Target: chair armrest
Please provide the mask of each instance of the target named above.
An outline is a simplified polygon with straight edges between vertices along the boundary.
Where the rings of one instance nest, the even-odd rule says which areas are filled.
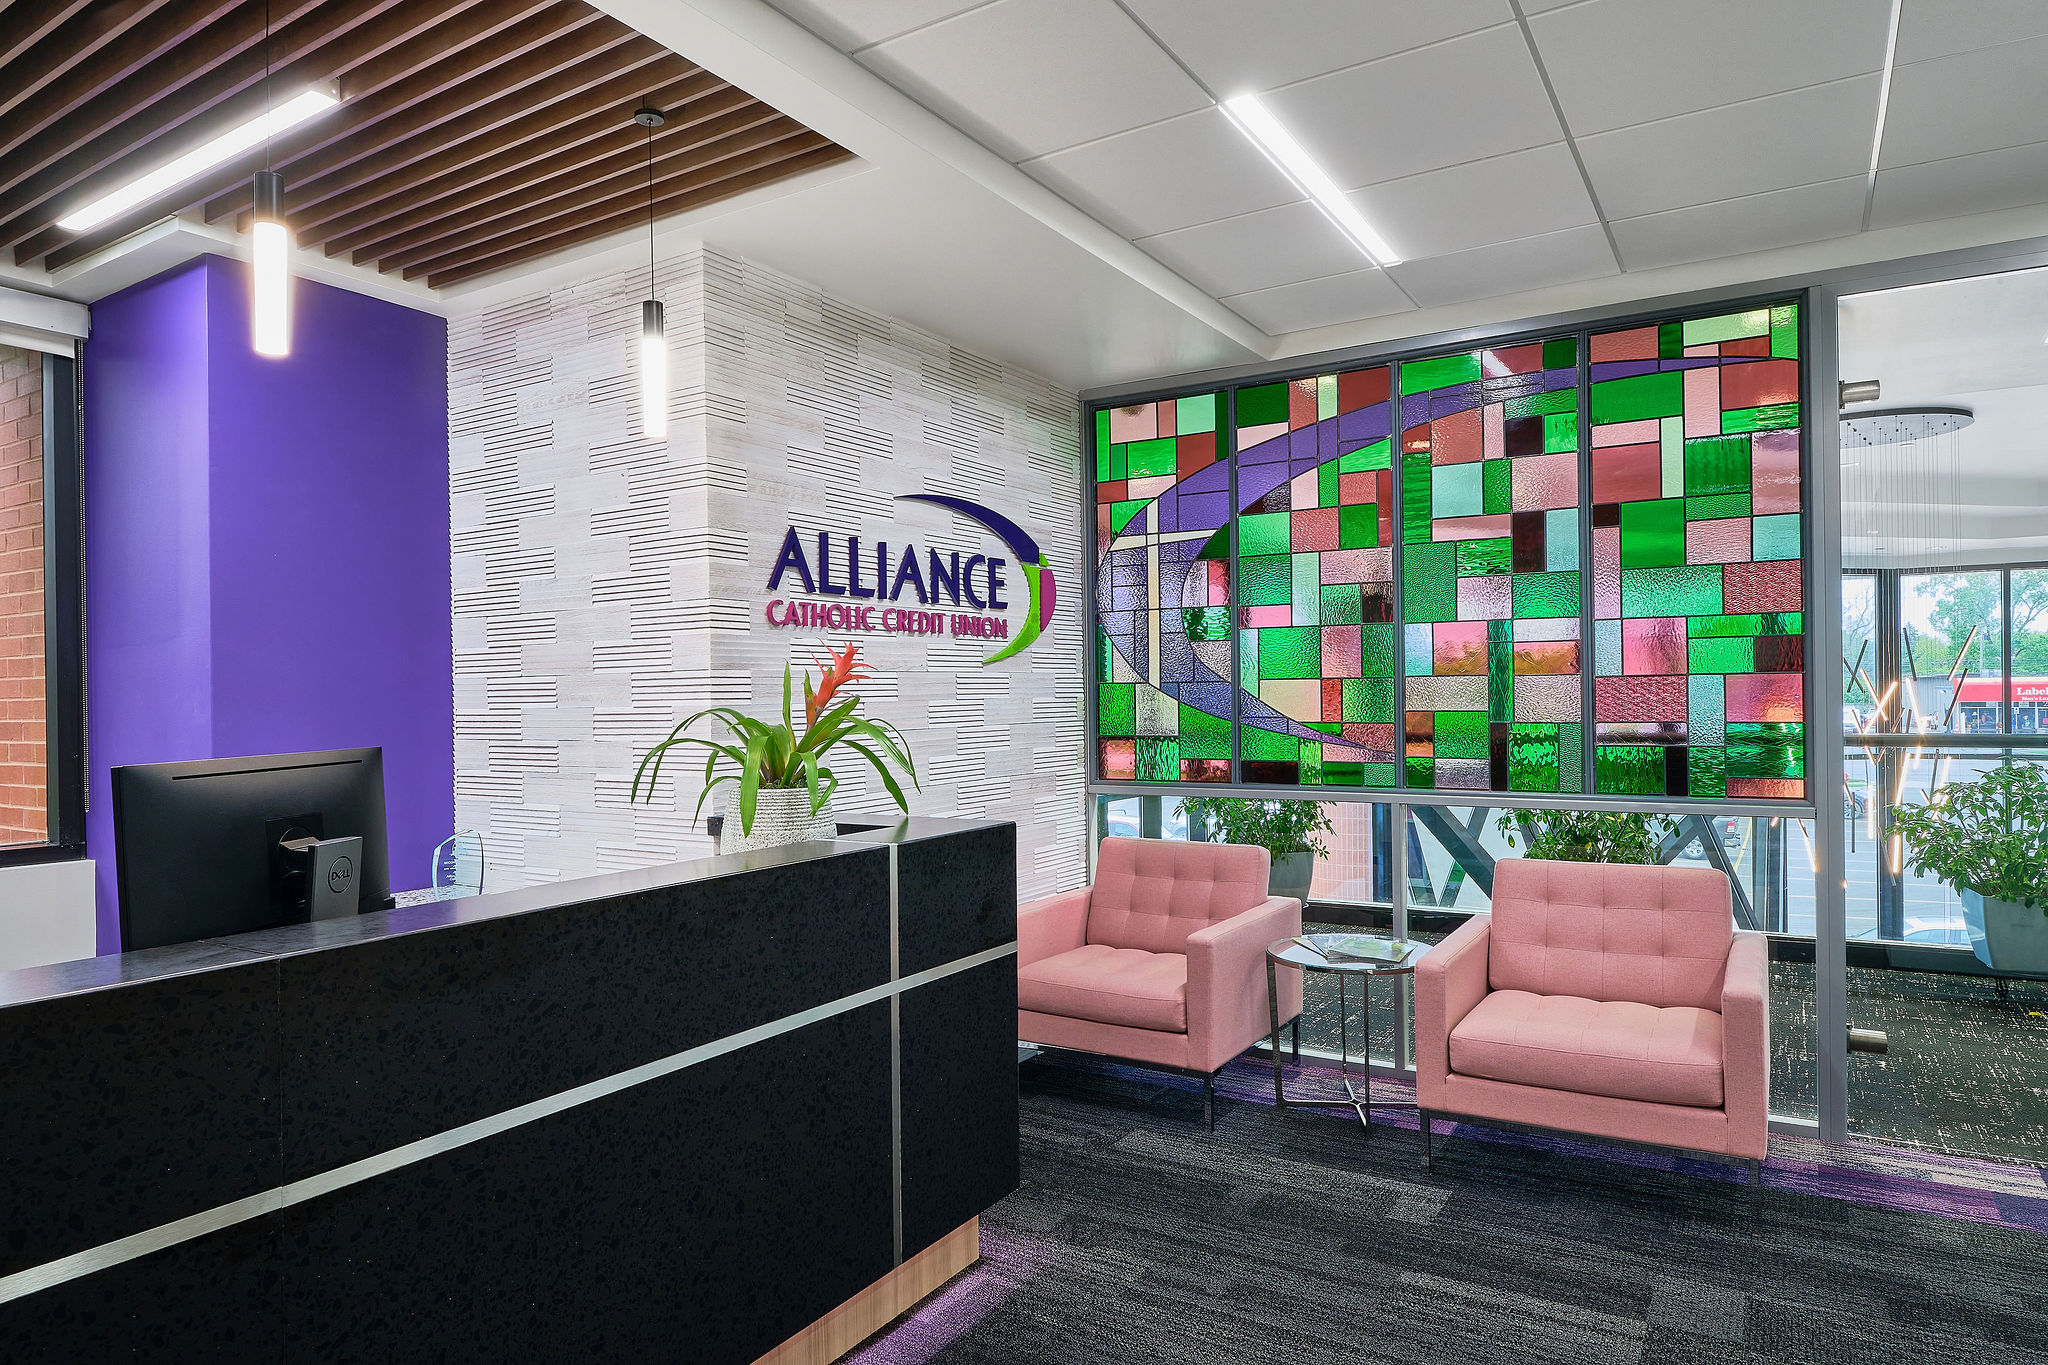
[[[1018,965],[1023,966],[1083,946],[1085,935],[1091,888],[1083,887],[1019,906],[1017,917]]]
[[[1490,942],[1490,915],[1475,915],[1421,959],[1414,974],[1414,1010],[1418,1103],[1424,1108],[1439,1107],[1448,1069],[1448,1038],[1453,1029],[1488,992],[1488,957]]]
[[[1724,1033],[1724,1101],[1732,1136],[1738,1149],[1736,1155],[1763,1159],[1768,1130],[1770,1041],[1768,941],[1762,933],[1735,932],[1726,965],[1721,1003]]]
[[[1186,1004],[1191,1063],[1195,1069],[1213,1072],[1267,1035],[1270,1027],[1264,948],[1270,943],[1302,932],[1302,903],[1293,897],[1269,897],[1258,905],[1192,933],[1186,941],[1187,969]],[[1299,973],[1286,971],[1277,980],[1280,990],[1280,1019],[1284,1023],[1301,1013]]]

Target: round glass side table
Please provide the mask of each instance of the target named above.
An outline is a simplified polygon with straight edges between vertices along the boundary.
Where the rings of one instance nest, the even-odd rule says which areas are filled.
[[[1382,960],[1329,957],[1293,937],[1269,943],[1266,952],[1276,1106],[1350,1108],[1356,1113],[1369,1138],[1371,1130],[1371,1031],[1370,977],[1410,975],[1432,945],[1410,941],[1404,954]],[[1281,966],[1334,975],[1339,986],[1340,1072],[1345,1098],[1292,1095],[1286,1093],[1279,1047],[1277,972]],[[1354,1087],[1349,1067],[1347,981],[1357,978],[1361,1000],[1363,1065],[1362,1088]],[[1399,942],[1384,935],[1305,935],[1311,945],[1320,939],[1371,938],[1391,946]],[[1414,1104],[1382,1104],[1378,1108],[1414,1108]]]

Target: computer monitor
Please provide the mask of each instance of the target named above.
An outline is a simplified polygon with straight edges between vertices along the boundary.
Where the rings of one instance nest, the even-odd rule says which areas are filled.
[[[123,950],[135,950],[257,930],[331,915],[337,905],[372,910],[389,906],[382,750],[361,749],[115,767],[111,773],[120,924]]]

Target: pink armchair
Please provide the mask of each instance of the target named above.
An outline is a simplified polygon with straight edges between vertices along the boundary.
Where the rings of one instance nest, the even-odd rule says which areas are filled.
[[[1496,864],[1492,914],[1475,916],[1423,959],[1414,977],[1417,1087],[1427,1154],[1433,1116],[1490,1120],[1714,1154],[1744,1161],[1758,1184],[1767,1142],[1769,1063],[1767,944],[1761,934],[1733,931],[1729,883],[1720,871],[1514,859]]]
[[[1269,1019],[1264,951],[1269,942],[1301,933],[1302,902],[1293,898],[1267,896],[1269,854],[1259,847],[1109,838],[1101,842],[1095,885],[1025,905],[1018,913],[1019,1039],[1025,1042],[1092,1053],[1203,1076],[1205,1121],[1213,1128],[1214,1074],[1268,1033]],[[1286,973],[1280,985],[1279,1020],[1298,1024],[1302,1001],[1299,973]]]

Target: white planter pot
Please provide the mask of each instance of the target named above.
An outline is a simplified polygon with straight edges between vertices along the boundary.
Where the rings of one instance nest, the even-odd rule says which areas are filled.
[[[2041,909],[1983,897],[1967,888],[1959,893],[1973,952],[1980,961],[2002,974],[2037,976],[2048,975],[2048,915]]]
[[[728,787],[723,796],[723,821],[719,842],[720,853],[728,854],[817,840],[830,840],[836,836],[836,823],[829,801],[814,817],[811,812],[809,791],[805,788],[759,790],[751,832],[742,833],[737,792]]]

